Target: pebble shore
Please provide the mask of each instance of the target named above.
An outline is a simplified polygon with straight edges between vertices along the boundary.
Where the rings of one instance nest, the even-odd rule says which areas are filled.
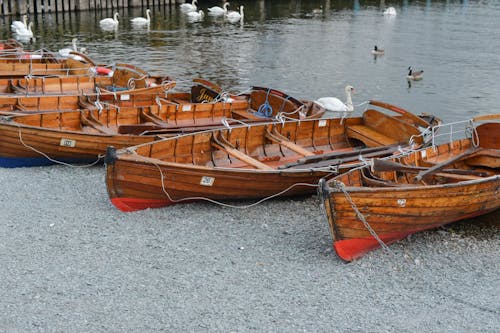
[[[104,167],[76,168],[64,166],[0,170],[1,189],[0,194],[0,332],[330,332],[498,332],[500,325],[499,269],[500,263],[499,211],[477,219],[454,224],[449,227],[417,234],[390,246],[391,252],[375,251],[356,261],[348,264],[340,260],[332,249],[328,226],[316,196],[287,199],[274,199],[248,209],[229,208],[201,202],[128,213],[119,212],[109,201],[104,182]]]

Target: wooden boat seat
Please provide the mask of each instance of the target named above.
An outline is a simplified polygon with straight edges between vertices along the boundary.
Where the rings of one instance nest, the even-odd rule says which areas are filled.
[[[411,136],[416,136],[420,135],[420,131],[413,126],[397,118],[373,109],[368,109],[363,114],[363,125],[352,125],[347,128],[347,132],[348,136],[359,140],[370,146],[387,145],[401,143],[408,143]],[[423,139],[419,138],[416,138],[417,141]]]
[[[481,153],[476,156],[466,159],[465,162],[468,165],[476,167],[478,166],[492,168],[500,168],[500,150],[496,149],[483,149]]]
[[[394,139],[381,133],[376,130],[369,127],[365,125],[352,125],[347,128],[347,135],[351,138],[359,139],[360,141],[364,142],[367,146],[372,147],[383,145],[390,145],[398,142]]]

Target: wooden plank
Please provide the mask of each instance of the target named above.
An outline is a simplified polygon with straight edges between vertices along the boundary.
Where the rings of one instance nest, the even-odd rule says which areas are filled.
[[[141,120],[145,121],[149,121],[155,124],[156,125],[164,126],[168,126],[169,124],[159,117],[150,112],[148,113],[145,112],[145,107],[141,107],[140,114],[140,116]]]
[[[269,171],[274,169],[267,165],[236,149],[228,146],[224,144],[219,140],[217,139],[216,135],[220,135],[220,131],[212,136],[212,143],[211,141],[212,146],[220,150],[221,150],[243,162],[244,162],[258,169],[263,170],[267,170]]]
[[[265,135],[268,139],[281,145],[303,156],[314,156],[315,154],[300,146],[288,140],[284,137],[278,133],[276,131],[274,127],[273,128],[273,133],[270,132],[268,127],[266,127],[265,131],[266,131]]]
[[[357,139],[363,142],[369,146],[373,146],[388,145],[394,144],[398,141],[385,135],[367,126],[363,125],[352,125],[347,128],[347,133],[349,137]]]
[[[80,115],[80,119],[82,124],[86,126],[89,126],[97,130],[102,133],[107,134],[115,134],[112,130],[106,127],[96,119],[92,117],[92,115],[89,111],[89,117],[85,116],[83,112]]]

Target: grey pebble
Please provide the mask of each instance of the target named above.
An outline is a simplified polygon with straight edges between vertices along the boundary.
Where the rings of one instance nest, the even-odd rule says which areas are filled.
[[[498,211],[481,219],[454,224],[451,228],[423,232],[392,245],[392,254],[377,250],[352,263],[343,263],[332,249],[328,226],[316,196],[290,199],[274,199],[252,208],[242,210],[201,202],[128,213],[119,212],[108,200],[104,180],[104,167],[78,168],[53,166],[36,168],[0,169],[0,210],[0,332],[472,332],[497,332],[500,326],[499,263]]]

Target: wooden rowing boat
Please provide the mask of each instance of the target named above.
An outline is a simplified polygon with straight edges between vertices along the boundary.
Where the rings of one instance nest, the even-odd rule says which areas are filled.
[[[163,85],[168,85],[171,90],[171,84],[174,79],[168,76],[162,75],[152,75],[137,67],[129,64],[115,64],[111,66],[103,67],[99,67],[92,62],[89,58],[88,63],[93,66],[78,75],[28,75],[24,77],[4,78],[0,78],[0,93],[7,94],[13,94],[34,95],[47,94],[60,95],[90,93],[95,92],[97,88],[103,92],[121,92],[136,89],[153,88]],[[80,67],[82,62],[72,59],[67,59],[66,62],[76,68]]]
[[[32,113],[70,111],[88,108],[92,108],[96,109],[108,105],[116,107],[129,106],[143,106],[157,104],[157,98],[165,98],[165,89],[169,89],[175,85],[175,81],[165,85],[112,92],[106,91],[94,93],[54,95],[17,95],[13,94],[5,95],[0,95],[0,114],[7,115],[18,115]]]
[[[167,76],[152,75],[142,75],[138,72],[129,70],[126,68],[115,68],[110,75],[79,75],[57,76],[41,76],[39,77],[31,76],[23,78],[0,78],[0,94],[41,95],[75,95],[95,93],[98,89],[102,92],[123,92],[127,93],[131,91],[129,90],[151,88],[151,90],[159,90],[159,86],[163,86],[164,91],[172,88],[173,79]],[[164,86],[168,84],[168,89]]]
[[[488,122],[467,127],[474,128],[472,137],[459,139],[390,159],[373,160],[370,166],[354,169],[340,176],[320,182],[319,192],[327,215],[333,240],[333,246],[337,253],[343,260],[351,261],[374,249],[399,240],[410,234],[490,212],[500,207],[500,123]]]
[[[197,89],[193,88],[193,93],[169,93],[164,97],[152,94],[143,94],[128,95],[128,99],[122,99],[123,94],[111,94],[95,96],[45,96],[17,98],[16,113],[11,109],[0,121],[0,166],[9,167],[30,166],[52,164],[53,160],[77,163],[89,162],[104,154],[107,146],[124,147],[152,141],[156,138],[169,136],[228,125],[257,122],[269,122],[275,118],[256,117],[254,108],[262,95],[268,94],[262,90],[256,89],[245,98],[231,100],[194,103],[190,100],[198,100]],[[287,112],[289,116],[302,114],[306,117],[315,117],[314,111],[308,109],[300,102],[298,106],[288,99],[280,98],[276,95],[268,95],[267,100],[270,107]],[[39,111],[42,105],[51,105],[51,111],[28,113],[30,109]]]
[[[78,53],[78,58],[59,59],[52,55],[43,57],[39,59],[35,59],[36,57],[22,51],[20,55],[14,54],[4,55],[0,61],[0,78],[9,78],[24,77],[30,75],[80,75],[89,73],[93,68],[97,68],[98,66],[86,56]]]
[[[168,138],[121,150],[109,148],[106,157],[106,180],[109,197],[114,205],[121,210],[126,211],[165,206],[183,201],[207,199],[212,200],[259,199],[275,196],[286,196],[312,193],[320,178],[334,175],[357,164],[362,153],[364,157],[385,156],[397,150],[397,145],[406,145],[412,136],[415,142],[420,142],[416,136],[420,132],[416,125],[397,117],[373,110],[366,110],[364,116],[342,119],[314,119],[249,125],[199,132]],[[387,125],[379,119],[386,119],[392,126]]]
[[[8,50],[0,53],[0,78],[7,79],[46,76],[50,77],[59,76],[84,75],[103,76],[109,76],[115,69],[120,68],[122,69],[127,68],[131,71],[135,71],[140,77],[144,76],[151,77],[147,73],[133,65],[120,63],[112,65],[97,64],[89,57],[82,53],[74,51],[70,52],[70,57],[58,57],[52,52],[42,50],[42,53],[36,53],[24,51],[16,51]],[[137,80],[133,83],[138,83]]]

